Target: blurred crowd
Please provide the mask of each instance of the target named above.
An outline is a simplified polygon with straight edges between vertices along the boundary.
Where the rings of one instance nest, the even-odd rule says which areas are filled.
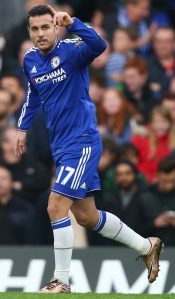
[[[47,131],[45,127],[45,119],[42,107],[34,120],[28,135],[25,153],[20,157],[16,157],[14,153],[13,144],[17,129],[17,124],[25,98],[27,87],[27,82],[22,68],[24,53],[33,46],[29,36],[26,21],[26,15],[28,10],[37,4],[52,4],[56,10],[63,10],[89,24],[106,40],[108,47],[105,52],[94,60],[89,69],[90,79],[90,95],[95,105],[98,126],[103,142],[103,151],[99,166],[102,191],[95,194],[97,208],[114,213],[133,229],[144,236],[156,235],[162,239],[166,245],[175,245],[175,92],[175,2],[171,0],[89,0],[10,0],[10,8],[6,1],[1,0],[0,5],[1,18],[0,23],[0,244],[43,245],[52,244],[52,232],[47,212],[47,206],[48,196],[55,178],[55,170],[50,150]],[[80,247],[91,245],[114,245],[113,241],[105,239],[91,231],[87,231],[77,225],[71,215],[75,234],[75,246]],[[68,38],[65,28],[60,28],[60,38]]]

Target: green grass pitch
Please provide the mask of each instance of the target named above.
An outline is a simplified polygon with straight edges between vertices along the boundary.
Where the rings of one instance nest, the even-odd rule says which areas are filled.
[[[75,293],[67,294],[44,294],[30,293],[26,293],[18,292],[20,293],[12,292],[8,292],[6,293],[0,293],[0,298],[3,299],[52,299],[79,299],[175,299],[175,294],[169,294],[155,295],[141,294],[137,295],[131,294],[133,295],[127,294],[118,294],[114,293],[108,294],[101,294],[91,293],[79,294]]]

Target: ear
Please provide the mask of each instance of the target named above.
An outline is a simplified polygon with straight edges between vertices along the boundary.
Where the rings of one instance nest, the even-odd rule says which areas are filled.
[[[58,37],[59,27],[58,25],[57,25],[53,26],[55,27],[55,32]]]
[[[28,32],[31,39],[31,35],[30,28],[28,25]]]

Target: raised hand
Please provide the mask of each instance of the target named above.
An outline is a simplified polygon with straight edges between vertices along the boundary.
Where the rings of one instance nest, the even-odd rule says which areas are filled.
[[[62,26],[67,27],[72,25],[74,21],[67,12],[61,12],[63,11],[56,12],[53,8],[52,6],[48,5],[49,10],[50,10],[54,17],[53,18],[54,25]]]

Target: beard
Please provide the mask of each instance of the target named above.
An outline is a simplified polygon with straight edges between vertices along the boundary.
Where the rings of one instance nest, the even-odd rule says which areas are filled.
[[[126,192],[132,191],[133,189],[134,186],[135,188],[135,183],[132,182],[132,183],[125,184],[119,183],[119,188]]]

